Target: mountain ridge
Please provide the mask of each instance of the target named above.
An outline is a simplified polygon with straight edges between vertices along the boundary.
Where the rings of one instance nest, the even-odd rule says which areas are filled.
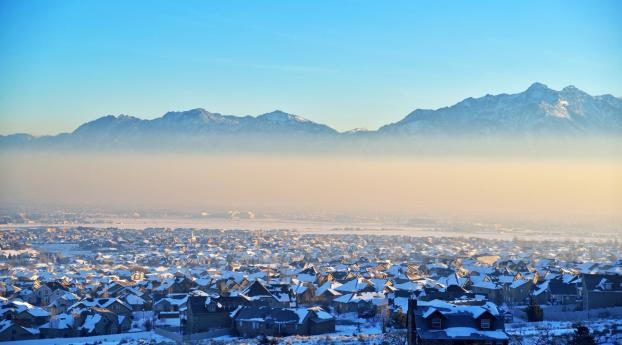
[[[592,96],[572,85],[567,86],[557,92],[542,83],[535,82],[521,93],[509,94],[485,95],[477,98],[469,97],[453,105],[434,109],[416,109],[400,120],[383,126],[376,130],[353,130],[340,132],[327,125],[315,122],[301,116],[278,110],[254,116],[249,115],[237,116],[212,112],[199,108],[183,111],[169,111],[159,118],[143,119],[128,115],[107,115],[85,123],[69,133],[38,137],[23,133],[0,136],[0,147],[41,144],[45,145],[132,146],[144,142],[157,143],[164,140],[173,144],[188,141],[198,141],[215,138],[263,137],[274,138],[279,136],[296,138],[309,137],[319,140],[327,138],[419,137],[424,136],[462,135],[493,136],[497,135],[542,136],[554,134],[569,135],[622,134],[622,99],[609,94]]]

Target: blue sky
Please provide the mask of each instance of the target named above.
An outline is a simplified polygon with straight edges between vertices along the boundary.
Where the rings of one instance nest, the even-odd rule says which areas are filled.
[[[359,127],[374,128],[400,119],[416,108],[433,108],[449,105],[469,96],[521,91],[537,80],[557,89],[572,84],[593,94],[609,93],[622,97],[622,1],[431,1],[427,2],[333,1],[70,1],[0,0],[0,134],[23,132],[46,135],[72,130],[83,122],[108,114],[125,114],[154,119],[169,110],[184,110],[199,107],[227,114],[259,114],[279,108],[343,130]]]

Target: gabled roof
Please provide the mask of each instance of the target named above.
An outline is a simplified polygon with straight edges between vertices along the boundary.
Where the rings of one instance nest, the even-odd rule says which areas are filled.
[[[622,275],[602,274],[584,274],[582,278],[586,287],[588,291],[607,291],[622,292]]]
[[[491,316],[495,317],[499,317],[499,311],[497,307],[494,303],[488,301],[470,300],[443,301],[441,300],[433,300],[431,301],[418,301],[418,307],[426,310],[427,311],[422,313],[424,314],[431,309],[439,311],[445,316],[453,314],[461,314],[470,315],[474,318],[478,318],[486,312],[490,313]],[[428,306],[428,310],[424,308]]]
[[[113,303],[118,303],[131,311],[131,308],[127,304],[120,300],[116,298],[86,298],[71,306],[69,309],[72,309],[82,307],[92,308],[92,307],[108,309]]]
[[[265,285],[258,280],[256,280],[248,286],[242,293],[243,294],[249,297],[260,297],[267,296],[274,297],[270,291],[269,291]]]
[[[290,323],[303,324],[312,314],[319,319],[324,320],[335,319],[332,315],[326,312],[322,309],[318,307],[310,308],[281,308],[264,306],[262,307],[241,307],[231,313],[231,317],[237,321],[249,321],[275,323]]]
[[[499,311],[494,303],[485,301],[475,300],[461,300],[449,301],[433,300],[431,301],[419,301],[415,312],[417,333],[422,339],[431,340],[507,340],[508,336],[503,330],[503,318],[499,318]],[[428,324],[425,319],[437,315],[443,317],[444,320],[442,329],[430,329]],[[480,330],[478,320],[485,316],[489,316],[494,319],[497,319],[494,324],[494,328],[487,330]]]
[[[299,272],[297,273],[299,274],[314,275],[314,276],[318,274],[319,272],[315,267],[315,266],[310,265],[303,269]]]
[[[340,295],[342,294],[334,289],[342,285],[341,283],[332,281],[328,281],[321,285],[315,292],[315,296],[320,296],[326,293],[327,293],[334,296],[342,296]]]

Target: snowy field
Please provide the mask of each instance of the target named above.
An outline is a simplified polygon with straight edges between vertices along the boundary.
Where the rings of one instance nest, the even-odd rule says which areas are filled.
[[[242,229],[247,230],[294,230],[305,233],[328,234],[390,235],[397,235],[443,237],[467,237],[506,240],[511,240],[517,237],[533,240],[572,240],[593,241],[610,240],[616,238],[622,239],[622,233],[572,233],[568,228],[562,227],[563,231],[522,229],[496,228],[492,226],[472,227],[463,230],[451,229],[448,225],[430,226],[415,226],[382,222],[364,221],[341,222],[335,221],[292,220],[279,218],[245,219],[201,218],[107,218],[95,220],[91,223],[53,224],[47,223],[12,224],[0,224],[0,230],[4,229],[36,227],[44,226],[64,228],[70,228],[79,226],[104,228],[113,227],[124,229],[167,228],[186,228],[236,230]]]
[[[337,326],[336,333],[314,336],[294,336],[278,338],[278,344],[312,345],[337,344],[342,344],[346,345],[353,344],[399,344],[404,338],[403,332],[390,335],[382,335],[379,329],[381,328],[371,325],[361,327],[360,333],[356,326]],[[174,344],[175,342],[165,337],[160,336],[153,332],[138,332],[134,333],[127,333],[112,335],[88,337],[64,338],[28,340],[6,342],[2,345],[86,345],[90,344],[97,345],[103,345],[124,344],[131,345],[154,344]],[[257,339],[243,339],[226,336],[222,337],[192,342],[192,344],[211,344],[215,345],[236,344],[240,345],[245,344],[258,344],[261,342]]]
[[[293,336],[274,339],[276,344],[293,345],[316,345],[335,344],[352,345],[357,344],[382,345],[390,345],[405,344],[405,330],[389,331],[389,334],[382,334],[380,327],[373,324],[365,324],[360,327],[354,326],[338,325],[336,333],[314,336]],[[573,334],[575,329],[573,322],[549,321],[531,323],[521,322],[507,324],[506,330],[510,337],[510,345],[516,345],[566,344]],[[122,344],[135,345],[158,344],[175,344],[172,340],[158,335],[153,332],[137,332],[103,336],[29,340],[8,342],[2,343],[8,345],[105,345]],[[584,322],[594,333],[598,345],[617,345],[622,344],[622,320],[601,320]],[[227,336],[191,342],[193,344],[232,345],[253,345],[261,343],[259,339],[243,339]]]
[[[575,322],[563,321],[545,321],[531,323],[523,322],[506,324],[506,331],[510,337],[510,344],[517,345],[565,344],[573,335],[575,331]],[[589,327],[595,337],[597,344],[608,345],[617,345],[622,344],[622,320],[600,320],[596,321],[586,321],[582,324]]]
[[[98,344],[104,345],[123,344],[144,344],[153,343],[157,344],[162,343],[174,343],[170,339],[162,337],[152,332],[136,332],[134,333],[125,333],[110,335],[86,337],[61,338],[47,339],[28,340],[4,342],[3,345],[75,345]]]

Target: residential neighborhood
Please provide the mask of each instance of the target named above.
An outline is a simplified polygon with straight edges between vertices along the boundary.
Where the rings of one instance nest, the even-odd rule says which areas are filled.
[[[330,336],[391,335],[409,344],[512,344],[517,335],[516,326],[539,321],[621,320],[622,316],[622,275],[621,244],[616,241],[604,241],[595,245],[569,241],[555,243],[533,241],[347,234],[313,234],[289,230],[250,231],[238,230],[148,228],[141,230],[87,227],[31,227],[0,230],[0,341],[87,337],[149,331],[173,342],[205,341],[223,339],[283,339],[293,336],[313,338]],[[529,307],[543,311],[539,320],[532,320]]]

